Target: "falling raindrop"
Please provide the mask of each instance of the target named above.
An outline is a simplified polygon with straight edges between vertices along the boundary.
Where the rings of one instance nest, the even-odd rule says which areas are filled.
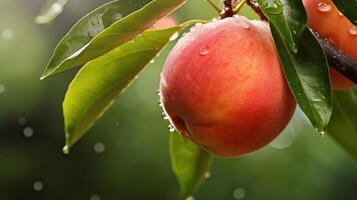
[[[354,36],[356,36],[357,34],[357,27],[356,26],[352,26],[349,31],[350,34]]]
[[[175,130],[174,126],[170,124],[171,125],[168,125],[169,132],[171,133],[175,132]]]
[[[99,142],[95,144],[94,147],[94,151],[97,153],[103,153],[104,152],[106,148],[104,144],[100,142]]]
[[[206,172],[204,175],[205,178],[210,178],[211,174],[210,172]]]
[[[6,29],[2,31],[2,38],[6,40],[9,40],[13,38],[13,31],[10,29]]]
[[[36,191],[42,191],[44,187],[43,183],[39,181],[36,181],[33,185],[33,189]]]
[[[321,12],[327,12],[331,11],[332,8],[331,5],[325,2],[321,2],[319,3],[318,4],[318,10]]]
[[[93,195],[88,199],[91,200],[101,200],[101,197],[98,195]]]
[[[201,56],[205,56],[205,55],[209,54],[210,48],[206,46],[204,47],[202,47],[199,52],[199,53]]]
[[[28,138],[32,137],[34,132],[32,128],[31,127],[27,127],[25,128],[24,128],[23,132],[24,136]]]
[[[0,84],[0,94],[4,93],[6,91],[6,87],[4,85]]]
[[[246,194],[244,189],[242,188],[238,188],[240,187],[236,188],[233,192],[233,197],[238,200],[241,199],[243,199],[245,197],[245,193]]]
[[[180,33],[176,32],[168,39],[171,41],[173,41],[177,39],[179,35],[179,34]]]

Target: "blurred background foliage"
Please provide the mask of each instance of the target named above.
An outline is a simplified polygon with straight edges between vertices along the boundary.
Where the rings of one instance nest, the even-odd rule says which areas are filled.
[[[63,13],[49,26],[34,25],[34,20],[45,0],[0,0],[0,200],[36,199],[57,200],[107,200],[122,199],[139,200],[143,199],[172,200],[179,199],[179,188],[170,166],[168,146],[168,122],[162,118],[157,93],[160,72],[169,49],[172,44],[162,52],[160,57],[143,72],[138,80],[120,97],[114,105],[73,149],[70,155],[63,155],[61,151],[64,141],[63,121],[61,105],[67,86],[74,75],[74,71],[55,76],[41,82],[39,78],[58,41],[81,16],[107,1],[100,0],[77,0],[69,1]],[[323,137],[313,130],[298,109],[293,120],[283,134],[270,145],[259,151],[240,158],[232,159],[215,159],[211,173],[207,175],[207,180],[194,197],[199,200],[240,199],[325,199],[357,199],[357,166],[353,159],[328,136]],[[215,13],[204,0],[192,0],[173,14],[178,21],[195,18],[212,19]],[[242,12],[252,18],[256,17],[246,7]]]

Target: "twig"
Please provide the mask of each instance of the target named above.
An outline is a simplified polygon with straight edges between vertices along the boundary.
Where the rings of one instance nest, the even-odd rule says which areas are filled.
[[[233,0],[223,0],[223,8],[220,14],[220,18],[223,19],[223,18],[232,17],[234,15],[233,8]]]

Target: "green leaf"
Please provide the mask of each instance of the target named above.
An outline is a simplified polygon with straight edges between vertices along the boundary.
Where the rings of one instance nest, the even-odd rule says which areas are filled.
[[[328,127],[328,131],[329,135],[335,139],[339,144],[357,160],[357,90],[343,91],[338,91],[334,92],[334,106],[331,121]]]
[[[63,104],[66,138],[66,146],[64,149],[65,153],[81,137],[114,101],[117,96],[128,86],[143,69],[159,52],[170,40],[178,31],[198,21],[191,21],[181,25],[166,29],[149,31],[145,31],[134,39],[116,48],[104,55],[88,63],[82,67],[71,83],[66,94]]]
[[[257,0],[261,9],[266,17],[268,18],[270,23],[274,26],[277,31],[282,39],[287,45],[290,50],[295,53],[298,51],[297,44],[296,44],[300,36],[304,31],[307,20],[307,18],[305,10],[301,0]]]
[[[141,0],[137,1],[125,0],[119,0],[107,4],[95,10],[79,20],[69,32],[61,41],[58,45],[53,56],[50,61],[44,73],[41,78],[43,79],[49,76],[77,66],[81,66],[87,62],[100,56],[120,45],[132,39],[152,25],[158,20],[172,12],[187,0]]]
[[[175,174],[179,182],[182,194],[184,198],[189,196],[198,189],[198,188],[204,179],[205,173],[209,171],[210,166],[212,162],[212,155],[206,151],[190,141],[186,139],[177,133],[172,133],[170,137],[170,151],[172,167]]]
[[[309,29],[305,29],[300,38],[297,44],[299,50],[296,55],[289,50],[277,31],[272,25],[271,27],[272,34],[278,51],[285,75],[294,96],[303,112],[305,113],[314,127],[321,132],[325,131],[330,119],[332,111],[331,89],[328,72],[328,67],[326,58],[321,47],[316,39]]]
[[[357,25],[357,0],[333,0],[334,3],[338,8],[353,24]]]
[[[62,13],[64,5],[67,3],[67,0],[48,0],[46,4],[42,9],[40,12],[40,14],[36,17],[35,22],[38,24],[45,24],[49,23],[55,19],[60,13]]]

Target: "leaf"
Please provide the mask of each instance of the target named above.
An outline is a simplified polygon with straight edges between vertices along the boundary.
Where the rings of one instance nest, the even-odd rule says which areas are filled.
[[[132,39],[152,25],[158,20],[172,12],[187,0],[141,0],[137,1],[125,0],[119,0],[107,4],[100,7],[79,20],[64,38],[59,43],[41,79],[68,69],[85,64],[85,63],[102,55],[116,47]]]
[[[294,53],[298,52],[297,43],[298,39],[305,29],[306,21],[307,23],[307,18],[305,10],[301,0],[257,0],[261,9],[266,17],[268,18],[270,23],[274,26],[277,31],[282,39],[287,45],[290,50]]]
[[[48,0],[47,3],[42,9],[39,15],[36,17],[35,22],[35,23],[40,24],[45,24],[49,23],[55,19],[58,15],[62,13],[64,5],[67,3],[67,0]]]
[[[294,96],[303,112],[305,113],[314,127],[320,132],[325,131],[330,119],[332,111],[331,89],[328,72],[328,67],[326,58],[321,47],[316,39],[309,29],[305,29],[300,38],[297,44],[299,51],[295,54],[289,51],[286,45],[275,28],[271,26],[272,33],[280,58],[286,78]]]
[[[333,0],[334,3],[338,8],[353,24],[357,25],[357,0]]]
[[[117,96],[133,81],[138,74],[159,52],[170,40],[171,37],[187,26],[197,22],[198,21],[190,21],[181,25],[166,29],[149,31],[145,31],[134,39],[98,58],[88,63],[80,70],[71,83],[66,94],[63,104],[66,138],[66,146],[63,151],[68,152],[70,147],[81,137],[114,101]]]
[[[184,198],[190,196],[200,185],[204,179],[205,173],[209,171],[210,166],[212,162],[212,155],[206,151],[190,141],[186,139],[177,133],[172,133],[170,137],[170,151],[172,167],[175,174],[179,182],[182,194]]]
[[[338,143],[357,160],[357,90],[343,91],[338,91],[334,92],[334,106],[331,121],[328,127],[328,131],[329,135],[335,139],[337,143]]]

